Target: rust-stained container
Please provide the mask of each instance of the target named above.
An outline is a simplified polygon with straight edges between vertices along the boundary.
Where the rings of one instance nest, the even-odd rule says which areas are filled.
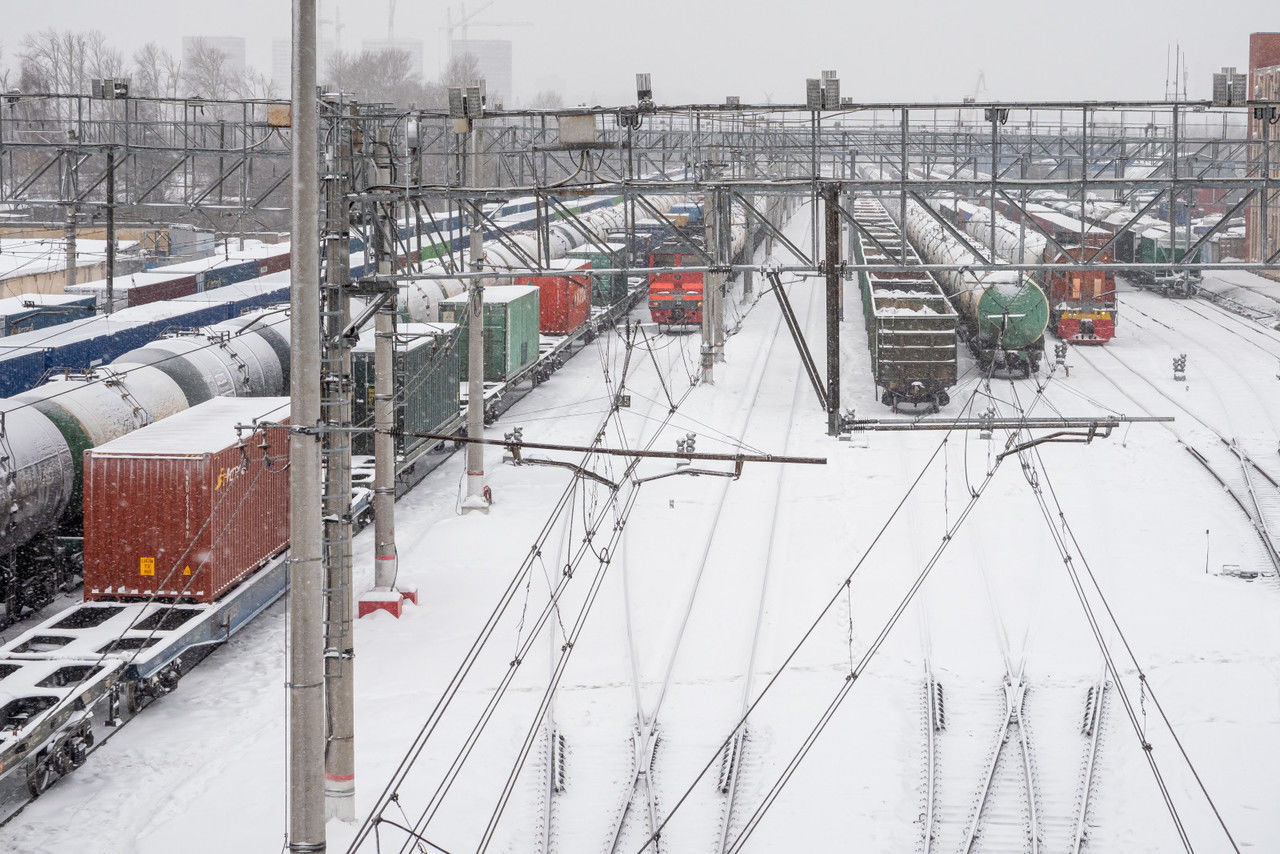
[[[219,397],[84,452],[84,595],[86,600],[156,598],[202,602],[212,602],[288,545],[288,428],[289,399],[284,397],[250,398]],[[243,431],[238,437],[236,426],[262,423],[272,425]]]
[[[574,331],[586,321],[590,313],[591,299],[590,262],[579,259],[560,259],[551,262],[546,275],[531,275],[515,279],[514,284],[535,286],[539,288],[539,304],[540,308],[539,331],[544,334],[566,334]]]

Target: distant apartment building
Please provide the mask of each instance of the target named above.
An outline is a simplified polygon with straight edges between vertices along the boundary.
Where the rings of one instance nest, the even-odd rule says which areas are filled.
[[[512,42],[504,40],[455,39],[451,43],[451,58],[467,54],[475,56],[480,74],[486,84],[486,97],[488,104],[494,105],[509,103],[513,96]]]
[[[419,79],[423,79],[425,56],[424,44],[421,40],[403,39],[376,39],[362,41],[362,51],[375,52],[394,50],[408,53],[410,57],[410,73],[418,75]]]
[[[202,42],[207,46],[217,49],[227,56],[226,71],[232,75],[242,75],[247,68],[246,55],[246,41],[243,37],[227,36],[189,36],[183,38],[182,47],[182,64],[187,67],[191,64],[199,43]]]
[[[1280,101],[1280,33],[1252,33],[1249,42],[1249,76],[1249,99]],[[1261,199],[1250,204],[1246,219],[1246,239],[1249,261],[1263,261],[1280,250],[1280,201],[1272,200],[1268,202]],[[1262,144],[1265,138],[1269,143],[1270,178],[1280,177],[1280,123],[1270,124],[1265,117],[1257,120],[1250,115],[1249,123],[1251,174],[1261,176],[1263,172],[1264,157]],[[1262,205],[1267,204],[1266,238],[1264,242]]]

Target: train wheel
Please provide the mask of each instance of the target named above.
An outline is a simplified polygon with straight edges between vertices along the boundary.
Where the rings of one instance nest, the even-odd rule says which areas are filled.
[[[49,788],[54,778],[54,773],[47,760],[41,759],[34,762],[27,767],[26,781],[28,789],[33,797],[38,797]]]

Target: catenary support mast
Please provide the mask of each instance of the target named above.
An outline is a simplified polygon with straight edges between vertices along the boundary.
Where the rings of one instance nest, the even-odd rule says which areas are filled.
[[[316,85],[316,0],[292,0],[292,44],[291,259],[291,384],[290,501],[291,548],[290,561],[288,695],[289,701],[288,788],[288,851],[312,854],[326,851],[324,816],[324,677],[323,644],[324,576],[321,510],[319,238],[318,233],[318,147]]]

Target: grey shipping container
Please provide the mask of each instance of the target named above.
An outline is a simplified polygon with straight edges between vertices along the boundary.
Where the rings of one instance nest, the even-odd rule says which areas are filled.
[[[459,328],[451,323],[399,324],[394,337],[393,382],[396,390],[395,425],[403,433],[433,432],[459,414],[459,386],[465,351],[459,347]],[[356,427],[372,427],[374,423],[374,395],[375,383],[374,352],[377,335],[371,329],[362,334],[359,342],[352,352],[353,407],[352,422]],[[352,452],[358,454],[372,454],[374,450],[374,434],[366,432],[355,432],[352,439]],[[403,455],[429,440],[404,436],[397,439],[397,453]]]
[[[484,288],[484,381],[503,382],[534,362],[539,353],[539,289],[534,286],[499,286]],[[467,379],[467,294],[460,294],[440,302],[441,321],[459,324],[461,328],[458,342],[462,379]]]

